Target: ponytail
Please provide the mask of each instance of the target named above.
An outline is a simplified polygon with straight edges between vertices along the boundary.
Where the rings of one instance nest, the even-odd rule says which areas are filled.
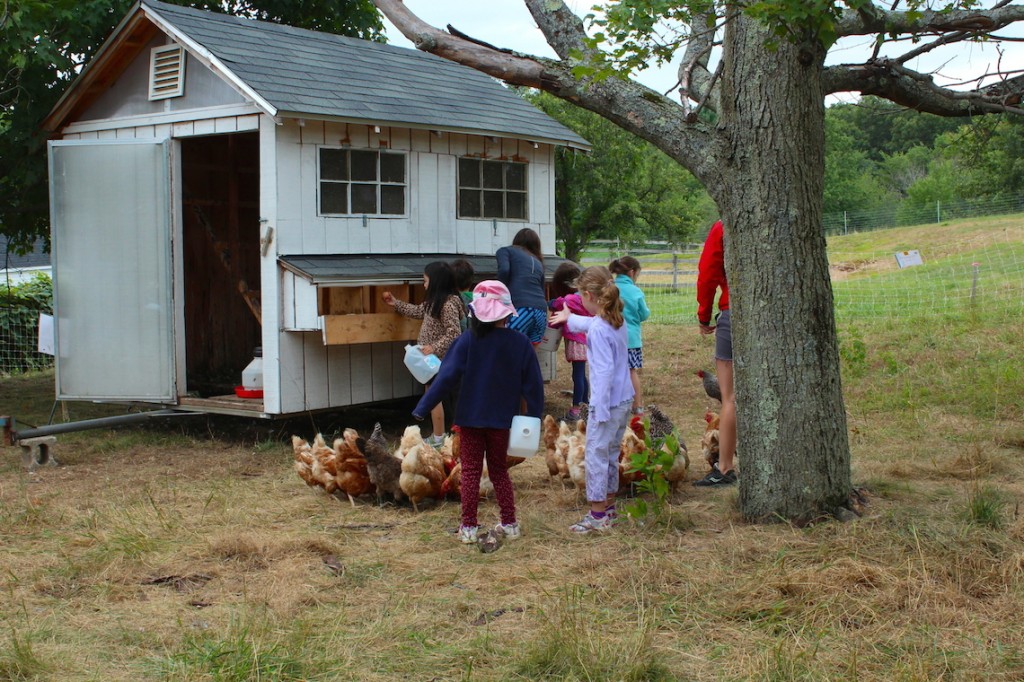
[[[616,329],[621,328],[624,323],[624,319],[622,313],[624,305],[621,299],[618,287],[615,283],[609,270],[602,266],[592,266],[585,269],[577,280],[576,285],[579,292],[587,291],[596,299],[598,307],[598,315]]]

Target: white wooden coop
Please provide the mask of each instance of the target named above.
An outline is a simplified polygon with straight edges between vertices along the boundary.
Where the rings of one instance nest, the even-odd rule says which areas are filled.
[[[216,413],[275,416],[411,396],[422,390],[403,366],[403,345],[417,336],[418,324],[395,315],[379,298],[385,288],[408,300],[422,300],[421,273],[426,262],[467,257],[483,279],[496,273],[493,253],[525,225],[541,234],[549,275],[562,260],[554,256],[554,151],[559,144],[587,150],[587,142],[487,76],[421,52],[145,0],[134,6],[46,119],[43,127],[49,132],[58,399],[151,403]],[[263,400],[241,400],[230,391],[258,345],[264,350]],[[551,356],[541,362],[554,372]]]

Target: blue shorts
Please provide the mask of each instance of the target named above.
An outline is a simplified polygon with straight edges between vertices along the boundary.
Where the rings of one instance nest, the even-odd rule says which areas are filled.
[[[528,337],[532,343],[536,344],[541,341],[545,332],[547,325],[547,310],[526,307],[517,309],[517,315],[509,318],[508,328],[513,329],[522,333]]]
[[[643,347],[628,348],[628,364],[630,370],[639,369],[643,367]]]
[[[733,357],[731,330],[730,311],[727,309],[719,313],[716,324],[715,333],[716,338],[715,351],[715,360],[732,361]]]

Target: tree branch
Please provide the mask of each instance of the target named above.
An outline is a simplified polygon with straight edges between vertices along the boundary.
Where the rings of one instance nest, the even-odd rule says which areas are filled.
[[[678,72],[678,82],[680,90],[680,98],[684,110],[689,114],[689,99],[704,102],[710,101],[710,108],[717,111],[717,95],[712,99],[711,93],[714,83],[714,78],[707,68],[711,52],[715,44],[714,38],[717,25],[716,16],[709,10],[695,16],[691,26],[691,33]],[[693,29],[698,25],[709,27],[702,30]]]
[[[956,10],[947,12],[928,10],[918,12],[890,11],[875,7],[870,12],[845,10],[836,25],[837,36],[869,35],[875,33],[894,34],[898,33],[921,34],[931,33],[938,34],[961,31],[972,32],[991,32],[1024,19],[1024,6],[1006,4],[1001,2],[989,10]]]
[[[823,75],[823,90],[827,93],[850,91],[879,96],[912,109],[937,115],[951,117],[1003,112],[1024,114],[1020,106],[1024,92],[1024,75],[1007,78],[993,85],[969,91],[958,91],[936,85],[931,77],[908,69],[897,60],[884,58],[872,60],[864,64],[835,66],[826,68]]]
[[[630,79],[611,76],[600,78],[582,78],[573,74],[573,67],[580,64],[575,56],[578,49],[587,53],[581,21],[559,0],[526,0],[548,42],[563,58],[558,60],[507,52],[472,39],[456,37],[429,25],[407,10],[401,0],[374,0],[375,4],[396,27],[419,49],[473,68],[511,84],[541,89],[596,113],[637,136],[649,141],[692,172],[710,190],[722,184],[721,169],[710,161],[716,156],[708,147],[722,141],[714,129],[698,121],[688,121],[683,107],[659,93]]]

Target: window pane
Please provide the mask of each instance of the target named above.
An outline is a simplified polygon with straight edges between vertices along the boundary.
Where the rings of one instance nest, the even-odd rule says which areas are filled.
[[[381,213],[391,215],[405,215],[405,186],[381,186]]]
[[[481,203],[480,192],[477,190],[466,190],[464,189],[459,191],[459,217],[481,217]]]
[[[488,218],[504,218],[504,193],[500,191],[483,191],[484,199],[484,206],[483,217]]]
[[[516,190],[526,190],[526,168],[525,164],[511,163],[506,166],[506,185],[507,189]]]
[[[351,153],[351,171],[352,175],[351,179],[357,181],[375,181],[378,179],[377,170],[377,165],[378,153],[373,151],[359,151],[353,150]]]
[[[509,192],[506,196],[506,217],[510,219],[526,219],[526,193]]]
[[[480,187],[480,160],[465,158],[459,158],[459,186],[472,188],[476,187]]]
[[[483,169],[483,187],[493,189],[502,189],[504,186],[503,174],[504,166],[503,162],[484,162]]]
[[[320,148],[320,178],[326,180],[348,180],[347,167],[347,150],[341,149],[332,149]]]
[[[351,213],[356,214],[377,214],[377,185],[371,184],[352,184],[351,194],[352,196],[352,208]]]
[[[394,154],[382,153],[380,156],[380,178],[381,182],[405,183],[405,156],[402,154]]]
[[[348,193],[348,185],[344,183],[324,182],[320,184],[321,190],[321,201],[320,214],[348,214],[348,209],[347,195]]]

